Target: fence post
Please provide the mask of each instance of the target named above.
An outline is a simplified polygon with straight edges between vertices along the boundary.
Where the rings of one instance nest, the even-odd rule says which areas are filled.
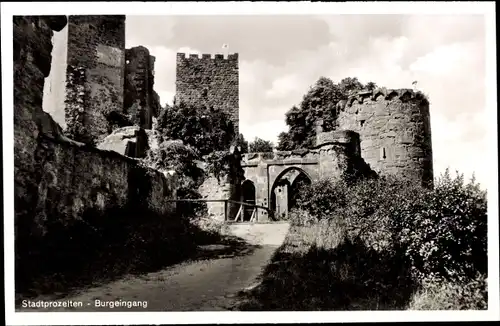
[[[228,221],[228,201],[226,200],[224,200],[224,213],[225,221]]]

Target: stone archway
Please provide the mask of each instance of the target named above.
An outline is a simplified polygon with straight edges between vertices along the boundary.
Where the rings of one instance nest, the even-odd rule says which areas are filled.
[[[254,183],[250,180],[246,179],[248,180],[243,181],[241,188],[241,201],[250,204],[255,205],[256,203],[256,191]],[[243,211],[243,221],[248,221],[250,220],[253,209],[253,207],[250,207],[244,206]]]
[[[311,183],[311,179],[303,169],[296,167],[291,167],[281,172],[278,176],[272,186],[270,193],[270,207],[273,213],[275,220],[287,219],[289,211],[296,205],[297,194],[301,187]]]

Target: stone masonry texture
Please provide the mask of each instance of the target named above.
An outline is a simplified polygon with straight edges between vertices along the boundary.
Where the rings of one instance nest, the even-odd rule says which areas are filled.
[[[344,107],[340,110],[337,122],[339,130],[352,130],[358,132],[360,136],[361,155],[375,172],[383,174],[396,174],[403,177],[407,177],[426,186],[432,186],[433,180],[433,163],[429,103],[424,94],[408,89],[391,90],[383,88],[372,91],[362,92],[348,99]]]
[[[122,114],[123,108],[125,61],[125,16],[101,16],[69,16],[67,58],[66,99],[65,115],[67,127],[66,132],[69,137],[75,140],[94,145],[114,129],[112,113]]]
[[[144,129],[152,129],[152,118],[157,117],[161,108],[157,95],[153,89],[154,81],[154,69],[155,57],[150,55],[149,50],[143,46],[140,46],[125,50],[125,74],[124,113],[133,124],[139,126]]]
[[[144,255],[156,255],[143,247],[156,241],[179,243],[186,240],[183,223],[175,214],[175,204],[166,200],[176,198],[177,181],[175,177],[142,166],[138,160],[126,157],[112,151],[103,151],[87,144],[69,139],[62,133],[62,129],[42,108],[43,89],[46,76],[51,72],[52,30],[61,30],[67,23],[67,16],[23,16],[14,18],[14,180],[16,292],[26,289],[38,277],[50,277],[58,273],[70,277],[71,273],[92,273],[87,264],[92,260],[101,273],[114,259],[150,259]],[[124,250],[125,257],[120,258],[119,250]],[[176,254],[169,249],[163,254]],[[105,251],[107,255],[96,257]],[[175,247],[169,244],[166,248]]]
[[[359,154],[359,135],[351,131],[335,131],[326,133],[320,133],[317,137],[317,142],[315,148],[291,151],[282,151],[271,153],[250,153],[243,156],[241,164],[244,170],[245,181],[251,181],[255,188],[256,204],[271,208],[271,195],[279,186],[281,180],[288,175],[297,176],[294,171],[302,172],[312,181],[322,178],[329,178],[334,179],[350,177],[370,176],[374,174]],[[261,214],[258,221],[265,221],[270,218],[265,214]]]
[[[176,80],[176,92],[175,99],[177,103],[183,102],[199,106],[204,105],[223,110],[230,115],[235,126],[236,133],[238,133],[239,115],[239,77],[238,54],[229,54],[226,59],[222,54],[216,54],[213,59],[210,54],[204,54],[200,57],[196,54],[190,54],[187,58],[185,53],[177,53]]]

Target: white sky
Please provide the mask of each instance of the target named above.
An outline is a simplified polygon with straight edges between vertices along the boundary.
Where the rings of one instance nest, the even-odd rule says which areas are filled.
[[[222,52],[221,44],[229,44],[230,52],[238,52],[240,59],[240,128],[246,139],[251,140],[256,136],[276,142],[278,133],[286,129],[283,116],[287,110],[299,102],[310,86],[322,75],[337,81],[345,77],[358,77],[362,82],[375,81],[378,85],[393,88],[412,88],[411,81],[418,80],[417,87],[429,96],[431,104],[431,117],[435,173],[439,174],[447,167],[464,173],[469,177],[474,171],[479,181],[484,184],[488,177],[486,170],[486,143],[487,131],[485,79],[485,22],[482,15],[435,16],[423,15],[368,15],[274,16],[127,16],[126,46],[145,45],[156,58],[155,77],[155,90],[159,93],[162,103],[170,102],[175,92],[175,52],[209,53]]]

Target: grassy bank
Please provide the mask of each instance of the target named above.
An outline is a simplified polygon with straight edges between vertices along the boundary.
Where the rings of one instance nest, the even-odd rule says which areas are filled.
[[[438,181],[434,190],[423,189],[399,180],[367,180],[354,184],[334,184],[328,181],[321,181],[304,190],[297,210],[291,214],[292,227],[284,243],[274,256],[269,266],[263,271],[261,285],[242,295],[240,310],[396,310],[419,309],[432,310],[457,309],[487,309],[486,246],[486,195],[474,182],[466,183],[460,175],[452,179],[447,172]],[[313,189],[323,189],[321,193]]]

